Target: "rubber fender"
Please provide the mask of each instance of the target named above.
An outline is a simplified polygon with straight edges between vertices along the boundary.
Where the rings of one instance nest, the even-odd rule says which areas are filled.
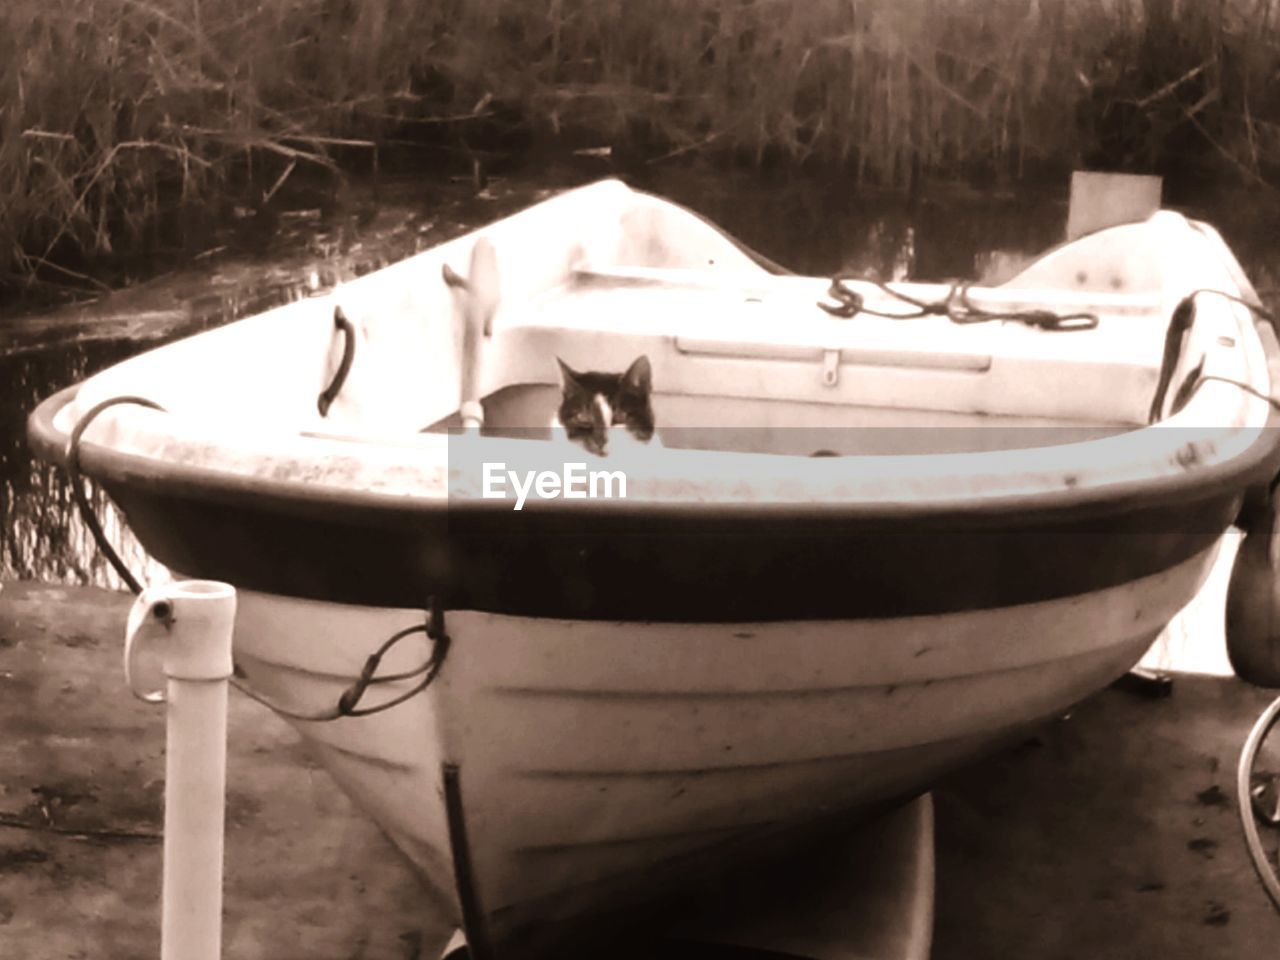
[[[1245,532],[1230,575],[1226,600],[1225,625],[1227,652],[1234,671],[1242,679],[1259,687],[1280,688],[1280,538],[1277,523],[1277,501],[1274,489],[1264,499],[1252,491],[1246,498],[1247,508],[1240,513]]]

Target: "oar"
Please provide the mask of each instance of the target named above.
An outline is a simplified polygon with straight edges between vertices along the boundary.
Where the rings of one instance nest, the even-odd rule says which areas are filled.
[[[492,334],[492,320],[498,304],[500,286],[496,252],[491,242],[486,237],[479,237],[472,249],[467,277],[460,276],[446,264],[442,268],[443,280],[452,288],[460,292],[463,299],[463,316],[460,389],[460,411],[464,428],[478,431],[483,424],[484,414],[480,398],[480,369],[482,361],[483,341]]]

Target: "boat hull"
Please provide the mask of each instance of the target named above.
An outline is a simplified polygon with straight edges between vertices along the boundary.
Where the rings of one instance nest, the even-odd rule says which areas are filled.
[[[426,694],[370,717],[294,723],[338,781],[422,872],[435,904],[461,926],[466,899],[475,912],[468,935],[495,944],[501,956],[530,949],[566,925],[674,890],[736,857],[760,856],[791,833],[843,813],[857,815],[920,792],[946,773],[1043,718],[1054,716],[1128,670],[1206,578],[1218,545],[1214,545],[1165,569],[1115,586],[1027,604],[906,617],[718,623],[598,622],[448,610],[442,615],[450,643],[440,672]],[[236,659],[252,688],[303,712],[332,705],[385,637],[423,620],[423,610],[351,606],[242,590],[236,630]],[[416,635],[382,665],[385,672],[406,670],[430,657],[430,643]],[[443,769],[452,768],[462,822],[451,822]],[[368,701],[388,700],[413,680],[371,691]],[[455,875],[460,852],[469,865],[465,877]]]
[[[585,919],[661,895],[737,857],[760,857],[838,815],[860,815],[925,790],[948,770],[1096,691],[1131,667],[1199,588],[1247,493],[1267,488],[1280,465],[1280,439],[1266,398],[1280,375],[1280,346],[1241,303],[1254,297],[1228,249],[1211,229],[1163,211],[1052,250],[1000,289],[778,276],[711,226],[659,199],[607,182],[574,191],[334,290],[136,357],[42,403],[29,422],[33,450],[104,485],[149,553],[176,572],[233,583],[241,595],[234,652],[245,685],[292,719],[336,778],[420,869],[438,909],[465,928],[478,959],[529,953]],[[560,400],[556,358],[581,369],[622,370],[643,354],[652,365],[657,444],[609,450],[608,469],[625,468],[626,493],[574,498],[540,493],[585,454],[548,427]],[[386,639],[402,634],[378,670],[405,678],[372,686],[359,706],[405,700],[371,715],[324,721]],[[488,489],[491,468],[539,481],[537,498]]]

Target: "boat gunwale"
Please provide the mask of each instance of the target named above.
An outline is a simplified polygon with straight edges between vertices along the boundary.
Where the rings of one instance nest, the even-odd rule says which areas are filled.
[[[741,519],[786,516],[798,519],[863,519],[882,522],[923,521],[985,526],[1010,517],[1033,516],[1047,523],[1099,513],[1107,514],[1130,500],[1145,507],[1201,499],[1267,482],[1280,468],[1280,416],[1273,410],[1264,426],[1237,428],[1259,430],[1259,437],[1237,455],[1178,472],[1099,484],[946,500],[722,500],[718,501],[630,500],[624,498],[532,499],[524,505],[527,513],[592,516],[600,514]],[[307,515],[340,507],[359,510],[368,518],[383,515],[393,519],[512,513],[511,499],[431,498],[238,474],[123,451],[84,438],[79,450],[80,473],[106,485],[120,485],[190,500],[240,504]],[[68,435],[53,424],[57,414],[76,399],[81,384],[74,384],[45,399],[29,416],[27,435],[36,456],[66,469]],[[981,452],[964,456],[983,457]]]

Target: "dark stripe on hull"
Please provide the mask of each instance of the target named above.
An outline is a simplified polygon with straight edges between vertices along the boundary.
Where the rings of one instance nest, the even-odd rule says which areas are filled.
[[[325,512],[281,510],[279,504],[172,496],[145,485],[108,485],[143,545],[160,561],[191,576],[225,580],[243,589],[332,602],[414,608],[435,594],[450,608],[568,619],[709,622],[868,618],[939,614],[1044,601],[1111,587],[1168,569],[1208,548],[1238,513],[1239,497],[1228,491],[1189,502],[1142,505],[1131,499],[1053,515],[1043,511],[909,520],[834,514],[826,517],[657,515],[615,512],[579,515],[567,512],[447,512],[335,507]]]

